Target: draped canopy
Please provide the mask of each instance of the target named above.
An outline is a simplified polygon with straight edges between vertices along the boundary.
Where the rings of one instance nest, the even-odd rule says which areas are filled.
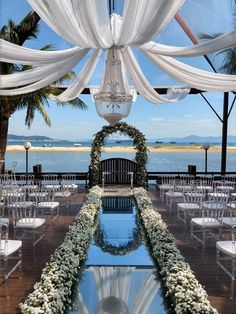
[[[46,0],[42,1],[28,0],[29,3],[47,25],[60,36],[72,44],[73,48],[57,51],[43,51],[22,47],[0,39],[0,61],[10,63],[32,65],[31,69],[17,73],[5,75],[1,75],[0,82],[1,86],[0,94],[10,96],[28,93],[51,84],[75,67],[86,56],[91,49],[92,53],[76,78],[63,93],[53,99],[63,102],[77,97],[87,85],[93,74],[102,52],[114,48],[119,51],[120,60],[136,90],[151,103],[173,102],[182,98],[189,92],[189,86],[202,90],[227,92],[236,90],[236,76],[209,72],[188,65],[176,59],[178,57],[194,57],[236,46],[236,31],[227,33],[207,42],[188,47],[179,47],[164,45],[153,40],[162,30],[166,28],[183,4],[184,0],[125,0],[122,17],[115,13],[109,14],[108,0]],[[186,86],[181,91],[168,93],[165,97],[158,94],[154,89],[143,72],[134,53],[134,48],[138,48],[160,69]],[[130,89],[127,77],[123,81],[126,90]]]

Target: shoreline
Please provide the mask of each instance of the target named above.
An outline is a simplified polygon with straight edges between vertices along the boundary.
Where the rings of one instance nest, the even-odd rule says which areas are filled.
[[[186,152],[201,153],[204,151],[201,146],[183,146],[179,147],[175,146],[167,147],[152,147],[148,146],[148,151],[151,153],[156,153],[161,152],[159,153],[174,152]],[[79,152],[90,153],[91,147],[36,147],[32,146],[29,151],[30,152],[50,153],[57,152]],[[114,147],[104,147],[102,152],[114,152],[127,153],[131,153],[137,151],[133,147],[118,146]],[[8,145],[6,152],[13,153],[18,153],[25,152],[23,145]],[[210,153],[221,152],[221,146],[212,146],[207,152]],[[227,152],[230,153],[236,153],[236,147],[228,147]]]

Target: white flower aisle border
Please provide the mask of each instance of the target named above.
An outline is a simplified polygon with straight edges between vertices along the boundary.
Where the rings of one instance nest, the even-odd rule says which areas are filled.
[[[176,247],[174,238],[167,228],[167,226],[162,219],[160,214],[155,211],[152,203],[145,189],[141,188],[134,188],[133,193],[136,201],[141,223],[143,224],[145,236],[148,238],[149,245],[149,250],[155,263],[159,264],[160,270],[160,274],[167,291],[166,294],[167,298],[171,301],[171,307],[179,314],[195,313],[214,314],[219,313],[211,305],[207,297],[207,293],[198,281],[190,268],[189,264],[185,262],[184,258]]]
[[[88,249],[91,242],[94,229],[96,215],[99,211],[101,204],[102,189],[95,185],[89,192],[85,202],[79,212],[74,221],[70,226],[63,243],[57,248],[52,256],[50,261],[43,270],[40,281],[35,284],[33,292],[28,297],[23,304],[20,304],[22,313],[27,314],[40,314],[53,313],[57,314],[64,313],[71,306],[72,302],[73,287],[77,281],[78,277],[80,278],[84,269],[87,256]]]

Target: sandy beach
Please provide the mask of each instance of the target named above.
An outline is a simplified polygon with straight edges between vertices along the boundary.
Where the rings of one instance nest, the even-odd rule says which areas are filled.
[[[154,153],[161,152],[165,153],[166,152],[189,152],[198,153],[196,152],[202,153],[203,149],[199,146],[182,146],[178,147],[174,146],[162,146],[158,147],[148,147],[149,152]],[[89,153],[91,149],[90,147],[36,147],[32,146],[30,149],[31,152],[43,152],[47,153],[52,152],[84,152]],[[129,147],[117,146],[115,147],[104,147],[103,150],[105,152],[120,152],[125,153],[125,152],[129,153],[135,151],[133,147]],[[16,152],[14,153],[20,152],[24,152],[25,150],[23,146],[24,145],[11,145],[7,147],[7,152]],[[219,146],[212,146],[208,151],[209,153],[214,152],[221,152],[221,147]],[[236,153],[236,147],[228,147],[228,153]]]

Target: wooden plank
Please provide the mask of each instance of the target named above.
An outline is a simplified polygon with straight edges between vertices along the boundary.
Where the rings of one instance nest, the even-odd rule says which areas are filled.
[[[236,295],[233,300],[230,299],[231,293],[230,289],[231,285],[230,277],[220,270],[219,273],[216,263],[216,241],[213,239],[208,241],[204,250],[202,245],[193,239],[191,239],[189,225],[186,228],[181,221],[177,219],[177,214],[176,205],[174,205],[171,212],[161,200],[159,196],[159,192],[153,184],[149,189],[148,192],[155,206],[168,226],[169,231],[173,234],[176,240],[177,247],[190,265],[200,283],[204,286],[208,294],[211,304],[217,309],[220,314],[236,314]],[[219,276],[217,277],[218,272]]]
[[[168,224],[169,229],[175,237],[177,246],[195,273],[197,278],[205,288],[209,296],[210,301],[220,314],[235,314],[236,304],[236,300],[230,300],[230,279],[221,270],[217,279],[216,253],[215,248],[215,242],[211,241],[206,247],[205,251],[202,250],[202,246],[190,237],[189,229],[184,226],[177,218],[175,206],[171,213],[161,201],[159,196],[159,192],[153,184],[148,190],[148,192],[155,206],[162,216],[164,221]],[[73,201],[71,208],[62,207],[61,216],[57,219],[47,228],[45,242],[37,244],[35,252],[30,241],[24,241],[23,250],[23,269],[22,273],[16,272],[8,279],[8,285],[4,284],[0,284],[0,314],[10,314],[19,313],[18,304],[22,302],[33,289],[35,282],[39,280],[43,268],[56,248],[63,240],[69,224],[72,222],[74,216],[79,209],[84,199],[86,190],[81,188],[78,195]],[[127,191],[130,191],[130,187],[127,187]],[[6,297],[6,291],[10,297]],[[121,184],[120,189],[124,188]],[[116,186],[112,188],[115,190]]]

